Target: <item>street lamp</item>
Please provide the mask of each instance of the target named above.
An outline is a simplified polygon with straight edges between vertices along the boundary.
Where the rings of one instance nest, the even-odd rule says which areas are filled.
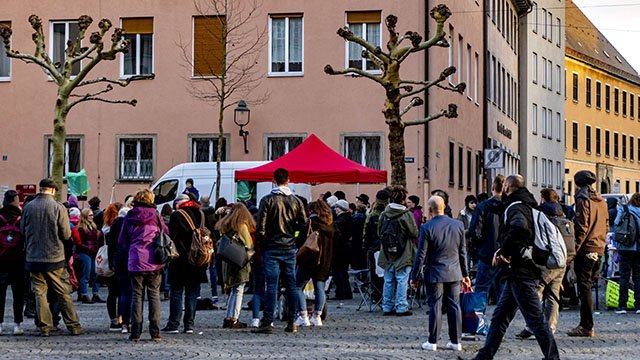
[[[240,100],[237,106],[234,111],[234,123],[240,127],[239,134],[243,139],[244,143],[244,148],[245,154],[248,154],[247,141],[247,135],[250,133],[242,128],[250,123],[250,110],[247,106],[246,102],[244,100]]]

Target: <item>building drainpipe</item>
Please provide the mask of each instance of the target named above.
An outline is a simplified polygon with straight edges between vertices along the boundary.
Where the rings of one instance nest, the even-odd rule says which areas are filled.
[[[483,147],[481,150],[481,164],[484,183],[482,187],[488,190],[489,179],[488,178],[488,174],[484,166],[484,148],[489,148],[491,144],[484,142],[488,140],[488,101],[487,92],[491,90],[489,85],[491,80],[489,77],[491,64],[491,60],[488,56],[487,46],[488,30],[488,16],[484,15],[487,10],[486,0],[483,3],[483,18],[482,22],[483,26],[483,38],[482,42],[483,56],[485,59],[485,65],[483,69],[484,90],[485,88],[483,103],[483,142],[482,140]]]
[[[430,182],[429,165],[429,150],[430,122],[426,122],[424,126],[424,170],[423,168],[424,176],[423,175],[424,182]],[[427,16],[429,9],[429,0],[425,0],[425,39],[429,39],[429,23],[430,25],[429,17]],[[429,49],[423,52],[425,53],[425,65],[424,76],[425,80],[429,80],[429,63],[430,59],[429,54]],[[425,114],[429,115],[429,99],[428,90],[425,90],[424,97],[424,104]]]

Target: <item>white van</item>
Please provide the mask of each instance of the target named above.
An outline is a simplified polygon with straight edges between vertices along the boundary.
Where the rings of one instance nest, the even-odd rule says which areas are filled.
[[[178,194],[182,194],[186,187],[186,180],[190,178],[194,180],[194,187],[198,189],[200,196],[210,196],[212,205],[215,203],[215,186],[217,171],[215,162],[190,162],[177,165],[169,170],[152,185],[151,189],[155,195],[155,202],[159,211],[166,204],[172,205]],[[225,198],[229,203],[237,201],[240,195],[240,200],[255,199],[257,205],[262,197],[268,194],[272,187],[271,183],[235,182],[235,171],[249,169],[268,163],[268,161],[227,161],[221,163],[221,176],[220,197]],[[310,200],[311,196],[310,184],[289,184],[295,193]]]

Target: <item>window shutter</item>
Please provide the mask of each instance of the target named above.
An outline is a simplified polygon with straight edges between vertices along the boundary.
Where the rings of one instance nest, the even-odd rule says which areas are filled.
[[[153,34],[153,18],[122,18],[122,27],[125,31],[126,34]]]
[[[293,14],[272,14],[268,15],[273,19],[284,18],[302,18],[304,14],[300,13],[295,13]]]
[[[193,39],[194,43],[193,54],[194,58],[193,63],[194,68],[193,73],[194,76],[218,76],[222,75],[224,68],[224,52],[225,44],[223,38],[223,32],[226,22],[224,16],[200,16],[194,18],[194,30]]]
[[[347,12],[347,23],[381,23],[381,11],[356,11],[354,12]]]

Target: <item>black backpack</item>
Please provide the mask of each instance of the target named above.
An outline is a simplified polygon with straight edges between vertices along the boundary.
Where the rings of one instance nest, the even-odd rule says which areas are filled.
[[[560,231],[565,243],[567,252],[567,264],[576,256],[576,253],[574,223],[565,216],[547,216],[550,220]]]
[[[407,242],[402,236],[400,225],[400,218],[406,211],[394,217],[383,217],[380,229],[379,236],[383,251],[388,255],[393,256],[398,256],[403,253]]]
[[[363,246],[367,250],[377,252],[380,248],[380,240],[378,234],[378,226],[379,218],[380,214],[379,213],[370,216],[365,226],[365,237],[363,242]]]
[[[620,222],[616,226],[614,234],[614,241],[618,244],[624,247],[630,247],[634,245],[636,241],[637,237],[638,230],[638,226],[633,216],[629,210],[628,205],[623,205],[623,210]]]

